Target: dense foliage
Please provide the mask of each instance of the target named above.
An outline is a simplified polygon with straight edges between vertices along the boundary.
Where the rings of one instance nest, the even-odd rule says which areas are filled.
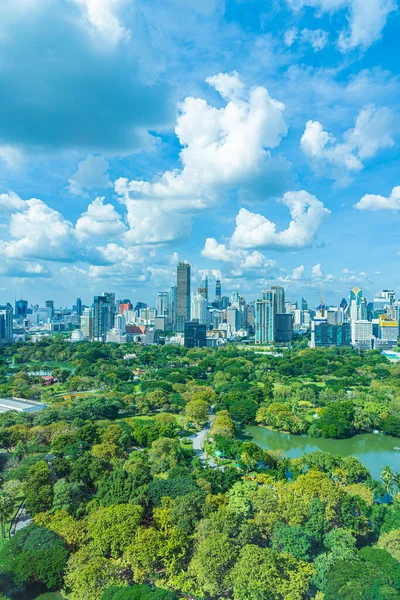
[[[9,598],[25,585],[36,583],[49,590],[65,590],[71,600],[174,600],[178,598],[252,600],[364,598],[390,600],[399,597],[400,511],[399,476],[385,467],[381,484],[371,479],[367,469],[354,457],[342,458],[318,451],[290,460],[281,453],[265,450],[239,436],[242,425],[255,422],[281,431],[339,438],[379,429],[390,435],[399,435],[400,411],[399,369],[376,352],[358,353],[348,350],[309,350],[301,343],[280,355],[232,346],[216,350],[87,343],[70,344],[59,339],[1,348],[1,395],[42,399],[49,407],[31,414],[0,413],[1,482],[0,517],[4,536],[20,502],[34,522],[7,541],[0,553],[0,592]],[[192,437],[210,422],[204,451],[193,449]],[[51,370],[57,382],[45,387],[40,373]]]

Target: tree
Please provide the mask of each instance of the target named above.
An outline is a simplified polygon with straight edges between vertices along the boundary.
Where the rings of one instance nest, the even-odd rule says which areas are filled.
[[[249,423],[253,423],[255,419],[257,411],[257,404],[253,401],[249,399],[244,398],[235,402],[230,406],[229,411],[231,415],[234,420],[245,424]]]
[[[87,524],[88,536],[90,541],[89,546],[97,556],[104,556],[108,558],[118,558],[129,544],[130,540],[134,534],[143,516],[143,507],[136,505],[122,504],[102,508],[90,514],[87,520]]]
[[[303,528],[299,526],[288,526],[282,523],[276,523],[273,528],[271,543],[273,550],[281,552],[287,552],[299,560],[309,561],[311,557],[312,547],[312,542]]]
[[[341,401],[331,403],[325,408],[323,413],[315,424],[321,432],[323,438],[333,438],[338,439],[350,437],[354,435],[354,406],[352,401]]]
[[[53,490],[51,473],[48,464],[42,460],[29,468],[27,479],[24,485],[23,490],[25,497],[25,505],[28,513],[32,515],[49,510],[52,506],[53,502]]]
[[[230,592],[233,584],[231,570],[238,555],[238,550],[237,543],[225,534],[221,533],[215,533],[215,534],[201,541],[195,551],[189,566],[189,573],[194,579],[195,583],[193,593],[196,595],[224,596]]]
[[[161,473],[174,467],[178,464],[179,452],[179,444],[178,440],[167,438],[160,438],[152,443],[151,448],[149,451],[149,459],[151,463],[151,472],[154,474]]]
[[[59,479],[54,486],[53,510],[58,510],[65,511],[71,514],[75,511],[79,504],[81,494],[79,485],[75,482],[70,483],[63,479]]]
[[[3,571],[9,574],[17,586],[29,581],[36,582],[42,582],[48,589],[56,589],[61,586],[63,573],[66,565],[68,554],[63,541],[54,533],[43,527],[35,525],[30,525],[16,533],[0,554],[0,561]]]
[[[185,416],[188,422],[193,422],[196,426],[201,427],[207,423],[209,410],[209,404],[202,400],[192,400],[185,406]]]
[[[386,550],[393,558],[400,562],[400,528],[381,535],[378,541],[377,546],[382,549]]]
[[[2,543],[2,547],[4,547],[5,531],[5,527],[8,520],[12,514],[14,507],[14,501],[11,495],[7,492],[3,490],[0,490],[0,522]]]
[[[104,590],[111,586],[120,584],[123,572],[121,564],[117,561],[111,560],[94,555],[90,548],[86,546],[79,550],[71,556],[68,562],[65,580],[65,585],[72,590],[70,597],[73,600],[100,600]]]
[[[391,502],[391,494],[393,491],[395,476],[390,466],[387,465],[383,467],[381,474],[381,478],[385,487],[388,498],[388,504],[392,503]]]
[[[102,595],[101,600],[177,600],[176,596],[173,592],[159,588],[151,587],[145,584],[142,584],[131,587],[119,587],[115,586],[106,590]]]
[[[400,417],[392,415],[390,415],[383,421],[382,426],[382,430],[383,430],[385,434],[400,437]]]
[[[312,565],[298,561],[288,554],[280,555],[269,548],[261,548],[255,545],[245,545],[242,550],[239,559],[232,572],[234,591],[234,600],[285,600],[289,598],[293,600],[302,600],[308,589],[311,577],[314,571]]]

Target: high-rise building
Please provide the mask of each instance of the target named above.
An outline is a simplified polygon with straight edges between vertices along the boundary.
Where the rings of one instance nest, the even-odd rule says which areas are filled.
[[[184,344],[186,348],[206,347],[207,342],[206,329],[206,325],[201,324],[197,321],[193,320],[194,321],[184,321]]]
[[[11,343],[13,339],[13,308],[11,304],[7,303],[6,305],[0,307],[0,344],[4,344]]]
[[[222,294],[222,290],[221,281],[218,279],[217,278],[215,285],[215,302],[219,305],[220,301],[221,303]]]
[[[386,315],[381,315],[379,319],[379,325],[380,339],[388,341],[397,341],[399,334],[399,322],[394,320],[389,319]]]
[[[293,315],[290,313],[282,313],[284,314],[277,313],[275,316],[275,342],[280,343],[287,343],[292,341],[293,337]]]
[[[351,345],[351,329],[349,321],[339,325],[333,325],[326,321],[313,320],[311,330],[311,347],[349,346]]]
[[[28,301],[21,299],[15,301],[15,318],[18,319],[22,318],[21,319],[25,318],[28,313]]]
[[[176,313],[176,328],[178,332],[184,332],[184,327],[185,321],[190,321],[190,289],[191,265],[186,262],[180,262],[177,266],[177,290]]]
[[[231,333],[234,334],[241,329],[241,311],[235,306],[231,306],[227,308],[227,324],[230,328]]]
[[[200,283],[198,288],[198,292],[202,297],[208,301],[208,277],[207,275],[203,275]]]
[[[114,322],[116,309],[115,304],[115,294],[111,293],[104,293],[100,296],[94,296],[93,331],[94,340],[104,341],[107,331],[114,327]]]
[[[45,303],[45,307],[51,310],[50,311],[49,315],[51,319],[52,318],[54,317],[54,301],[52,300],[47,300]]]
[[[351,344],[357,348],[367,349],[371,349],[372,345],[373,331],[373,325],[371,321],[365,320],[360,320],[356,321],[351,321]]]
[[[236,290],[235,290],[231,293],[230,302],[231,306],[239,309],[240,305],[240,295],[238,291]]]
[[[301,310],[303,311],[308,310],[308,303],[306,299],[304,298],[302,298],[301,303]]]
[[[168,330],[175,331],[176,327],[176,313],[177,291],[177,286],[171,286],[169,291],[168,308],[168,326],[167,324]]]
[[[76,300],[76,312],[77,316],[81,316],[82,314],[82,302],[81,298],[78,297]]]
[[[119,314],[123,314],[125,311],[129,311],[132,310],[133,307],[131,301],[128,299],[124,299],[119,302],[118,310]]]
[[[160,316],[164,316],[168,314],[169,296],[169,292],[158,292],[157,295],[156,301],[156,305],[157,315]]]
[[[88,307],[84,309],[80,319],[80,328],[84,336],[88,340],[93,340],[94,334],[94,326],[93,309]]]
[[[208,316],[209,318],[208,309],[208,302],[206,298],[202,294],[198,293],[192,295],[191,306],[191,314],[192,320],[197,320],[201,324],[208,325]]]
[[[273,342],[275,338],[275,315],[277,314],[276,305],[276,298],[274,290],[269,290],[262,292],[262,299],[256,301],[255,310],[255,342],[256,344]]]
[[[276,307],[277,313],[278,313],[282,314],[286,312],[285,307],[285,295],[284,288],[280,286],[272,286],[271,289],[275,294],[276,302]]]
[[[361,288],[360,288],[356,286],[350,289],[350,306],[353,300],[356,301],[356,304],[359,305],[361,301],[362,296],[363,296]]]

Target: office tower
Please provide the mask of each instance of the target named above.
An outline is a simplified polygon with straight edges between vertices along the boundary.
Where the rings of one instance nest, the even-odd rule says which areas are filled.
[[[203,275],[200,283],[198,288],[198,292],[202,297],[208,301],[208,277],[207,275]]]
[[[201,324],[197,321],[193,320],[194,321],[184,321],[184,344],[186,348],[205,347],[207,343],[206,330],[206,325]]]
[[[240,306],[240,296],[238,291],[236,290],[234,290],[231,294],[230,303],[232,307],[239,308]]]
[[[280,286],[272,286],[271,289],[275,294],[276,302],[276,309],[277,313],[282,314],[286,312],[285,307],[285,295],[284,288]]]
[[[139,317],[140,311],[143,308],[147,308],[147,303],[141,302],[137,302],[135,306],[134,310],[136,313],[137,317]]]
[[[93,335],[95,340],[104,341],[107,331],[113,328],[115,315],[115,294],[111,293],[104,293],[100,296],[94,296],[94,310],[93,317],[94,321],[93,326]]]
[[[28,301],[21,299],[15,301],[15,318],[18,319],[22,318],[21,319],[25,318],[28,313]]]
[[[185,321],[190,321],[190,289],[191,265],[186,262],[180,262],[177,266],[177,291],[176,314],[176,328],[178,332],[184,332],[184,325]]]
[[[350,306],[353,300],[354,301],[355,301],[357,305],[359,305],[361,301],[362,295],[362,291],[359,287],[355,286],[356,287],[351,288],[350,293]]]
[[[275,342],[280,343],[288,343],[292,341],[293,337],[293,315],[290,313],[277,313],[275,316]]]
[[[51,310],[49,315],[51,319],[52,318],[54,317],[54,301],[50,300],[47,300],[45,303],[45,307]]]
[[[76,312],[78,316],[81,316],[82,314],[82,302],[81,298],[77,298],[76,301]]]
[[[346,299],[347,298],[342,298],[341,302],[339,306],[339,307],[343,309],[344,312],[346,312],[348,307],[348,303]]]
[[[396,299],[396,295],[394,290],[383,290],[381,293],[381,297],[386,298],[388,301],[391,306],[395,301]]]
[[[231,306],[227,308],[227,324],[229,327],[232,334],[234,334],[241,329],[241,313],[239,309],[235,306]]]
[[[351,339],[352,345],[358,348],[367,349],[371,349],[372,345],[373,329],[373,325],[371,321],[365,320],[360,320],[356,321],[351,321]]]
[[[222,296],[221,299],[220,304],[220,308],[223,310],[225,310],[229,305],[230,300],[228,296]]]
[[[273,342],[275,335],[275,315],[277,314],[276,307],[276,298],[274,290],[269,290],[262,292],[262,299],[256,301],[255,309],[255,342],[256,344]]]
[[[308,310],[308,303],[306,299],[302,298],[301,303],[301,310],[303,311]]]
[[[11,343],[13,339],[13,308],[11,304],[7,303],[6,305],[0,307],[0,343],[3,344]]]
[[[220,301],[221,303],[222,294],[222,290],[221,281],[218,279],[217,278],[215,285],[215,302],[219,305]]]
[[[175,331],[176,327],[176,311],[177,289],[176,285],[171,287],[169,291],[168,306],[168,329],[171,331]]]
[[[93,309],[88,307],[84,309],[80,319],[80,328],[83,334],[87,340],[93,340],[94,334],[94,324]]]
[[[119,302],[118,310],[119,314],[123,314],[125,311],[129,311],[132,310],[133,307],[131,301],[128,299],[124,299]]]
[[[396,342],[399,336],[399,322],[388,318],[386,315],[381,315],[379,318],[379,331],[380,333],[379,338],[383,340]]]
[[[326,321],[313,320],[311,328],[311,347],[349,346],[351,345],[351,327],[349,321],[339,325],[333,325]]]
[[[156,303],[156,307],[157,315],[159,316],[163,316],[168,314],[169,297],[169,293],[167,292],[158,292],[157,294]]]
[[[344,319],[343,310],[339,308],[328,308],[326,312],[326,316],[328,323],[333,324],[340,324],[342,323]]]
[[[198,293],[192,295],[191,306],[191,314],[192,320],[197,320],[201,324],[208,325],[208,302],[206,298],[202,294]]]

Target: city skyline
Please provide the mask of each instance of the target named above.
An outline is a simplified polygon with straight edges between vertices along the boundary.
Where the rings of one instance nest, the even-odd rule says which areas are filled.
[[[48,299],[71,305],[78,294],[86,302],[107,288],[120,297],[154,302],[154,290],[165,291],[174,283],[176,263],[190,261],[192,290],[197,289],[203,276],[221,279],[223,288],[256,299],[264,289],[283,285],[289,298],[300,301],[302,294],[316,307],[322,282],[327,300],[334,303],[356,284],[370,297],[385,288],[400,289],[400,224],[399,133],[398,122],[400,89],[398,52],[387,50],[396,47],[400,16],[394,2],[370,2],[366,7],[354,1],[294,0],[240,2],[236,0],[204,0],[200,3],[176,0],[92,2],[86,0],[4,1],[0,9],[0,49],[7,60],[0,70],[4,98],[0,115],[0,225],[1,229],[0,304],[22,297],[43,304]],[[73,68],[78,56],[80,69]]]

